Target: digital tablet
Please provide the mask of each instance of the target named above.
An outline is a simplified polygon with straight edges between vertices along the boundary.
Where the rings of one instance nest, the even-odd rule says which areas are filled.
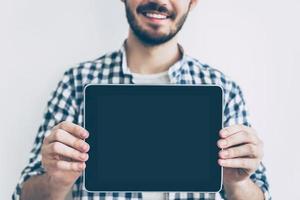
[[[220,191],[222,183],[222,167],[217,164],[219,149],[217,143],[223,120],[223,91],[221,87],[213,85],[159,85],[111,84],[103,85],[90,84],[84,88],[84,127],[91,133],[87,141],[90,146],[89,156],[84,174],[84,188],[90,192],[213,192]]]

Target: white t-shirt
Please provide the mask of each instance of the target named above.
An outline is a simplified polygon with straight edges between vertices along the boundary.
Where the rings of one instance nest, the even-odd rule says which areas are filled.
[[[132,81],[136,84],[166,84],[170,83],[170,79],[167,71],[163,72],[154,74],[145,74],[131,73],[133,77]]]

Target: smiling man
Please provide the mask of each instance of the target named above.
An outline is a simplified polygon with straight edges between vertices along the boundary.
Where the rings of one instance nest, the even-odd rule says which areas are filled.
[[[31,152],[29,163],[23,171],[19,182],[13,195],[13,199],[31,200],[50,199],[60,200],[65,198],[70,191],[74,199],[91,199],[138,200],[142,199],[161,200],[165,199],[176,200],[216,199],[218,195],[225,199],[237,200],[239,199],[254,200],[271,199],[268,190],[268,184],[262,159],[263,153],[262,142],[255,131],[250,125],[244,99],[240,87],[221,72],[186,55],[183,49],[178,43],[178,33],[182,27],[189,13],[197,5],[197,0],[123,0],[130,28],[128,36],[120,50],[106,54],[95,60],[82,63],[67,70],[48,102],[43,121],[38,131],[34,146]],[[217,144],[220,148],[218,164],[224,167],[223,189],[220,194],[208,193],[188,193],[184,192],[156,193],[87,193],[83,188],[82,172],[85,168],[85,163],[88,159],[89,146],[84,140],[90,135],[83,127],[83,87],[89,83],[128,84],[215,84],[221,86],[224,91],[224,129],[220,130],[220,139]],[[182,162],[179,158],[177,162]]]

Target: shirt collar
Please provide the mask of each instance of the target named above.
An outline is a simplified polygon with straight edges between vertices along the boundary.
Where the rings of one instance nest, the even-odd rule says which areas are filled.
[[[181,59],[171,66],[168,70],[169,77],[172,83],[178,82],[178,80],[182,77],[180,77],[182,73],[181,72],[185,67],[187,63],[187,56],[183,48],[179,43],[178,46],[181,53]],[[127,57],[125,48],[126,40],[125,40],[120,50],[121,55],[122,59],[121,66],[122,72],[126,75],[132,76],[132,75],[127,65]]]

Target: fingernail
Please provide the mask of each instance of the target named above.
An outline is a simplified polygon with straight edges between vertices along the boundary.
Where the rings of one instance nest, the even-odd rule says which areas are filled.
[[[86,138],[90,137],[89,136],[89,133],[86,131],[85,131],[81,133],[81,137]]]
[[[80,148],[83,150],[81,151],[85,151],[86,149],[86,145],[82,145]]]
[[[226,162],[225,161],[221,159],[219,159],[219,164],[222,165]]]
[[[79,169],[82,170],[85,168],[84,164],[79,164]]]
[[[83,151],[87,151],[89,148],[90,147],[86,144],[82,145],[81,147]]]
[[[220,133],[222,137],[226,137],[228,133],[229,132],[225,129],[222,129],[220,132]]]

